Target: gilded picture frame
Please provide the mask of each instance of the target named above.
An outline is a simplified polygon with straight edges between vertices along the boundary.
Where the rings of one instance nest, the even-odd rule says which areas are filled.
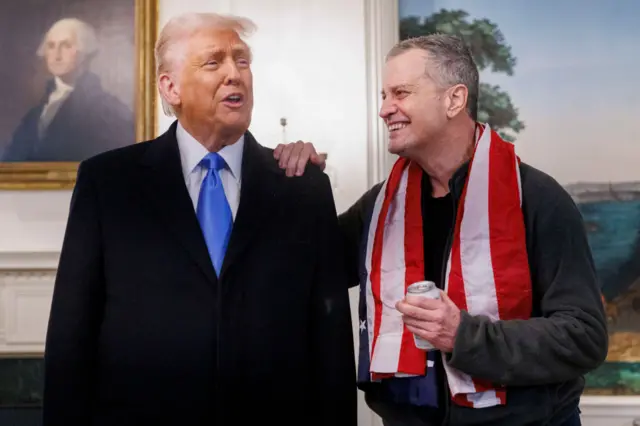
[[[130,111],[133,115],[135,139],[131,143],[152,139],[155,135],[157,126],[154,45],[157,37],[158,19],[158,0],[132,0],[135,17],[128,16],[129,21],[134,21],[135,46],[133,78],[132,107]],[[72,189],[75,182],[79,161],[64,161],[39,162],[33,161],[0,162],[0,190],[51,190]],[[120,36],[112,31],[110,36],[115,39]],[[126,11],[126,3],[121,9]],[[118,49],[112,45],[110,49]],[[123,66],[121,62],[117,66]],[[116,62],[120,59],[115,57]],[[129,51],[131,44],[129,40]]]

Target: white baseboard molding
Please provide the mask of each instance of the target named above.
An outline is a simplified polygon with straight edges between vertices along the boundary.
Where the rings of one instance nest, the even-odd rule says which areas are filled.
[[[605,415],[626,416],[633,415],[640,417],[640,395],[636,396],[583,396],[581,399],[580,405],[583,415],[594,415],[598,416]]]
[[[581,415],[583,426],[640,426],[640,395],[638,396],[583,396],[580,403]]]

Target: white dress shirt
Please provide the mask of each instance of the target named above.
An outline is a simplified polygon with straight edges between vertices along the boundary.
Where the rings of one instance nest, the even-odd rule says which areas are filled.
[[[55,89],[50,94],[46,105],[44,106],[41,114],[38,128],[40,137],[42,137],[49,125],[52,121],[61,106],[75,88],[63,82],[59,77],[54,77]]]
[[[197,213],[197,208],[201,184],[206,175],[206,170],[198,164],[209,152],[206,148],[188,133],[178,121],[176,133],[180,154],[183,174],[187,188],[193,204],[194,209]],[[219,172],[224,191],[232,212],[233,219],[235,220],[239,204],[241,183],[241,172],[244,141],[244,135],[237,142],[221,149],[218,153],[225,161],[228,166]]]

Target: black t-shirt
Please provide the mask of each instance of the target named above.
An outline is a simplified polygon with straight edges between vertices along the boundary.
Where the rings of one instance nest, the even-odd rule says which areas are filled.
[[[425,279],[435,282],[439,288],[444,289],[443,276],[443,265],[447,240],[451,232],[454,221],[454,208],[451,193],[443,197],[434,198],[432,195],[432,190],[426,173],[423,173],[422,182],[422,206]]]
[[[422,204],[423,236],[425,279],[436,283],[439,288],[444,289],[444,265],[446,245],[454,223],[454,207],[451,192],[443,197],[433,197],[432,190],[427,174],[423,172],[422,181],[422,192],[421,196]],[[439,398],[439,409],[428,413],[430,421],[440,421],[445,413],[444,405],[446,396],[444,387],[447,386],[444,379],[445,375],[441,357],[437,355],[435,363]]]

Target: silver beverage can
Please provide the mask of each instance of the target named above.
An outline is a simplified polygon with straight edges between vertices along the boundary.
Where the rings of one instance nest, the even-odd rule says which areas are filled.
[[[410,285],[407,289],[407,293],[406,296],[407,300],[418,297],[423,297],[433,299],[440,299],[440,291],[434,282],[430,281],[421,281]],[[426,340],[414,334],[414,342],[417,348],[428,351],[434,349],[434,346]]]

